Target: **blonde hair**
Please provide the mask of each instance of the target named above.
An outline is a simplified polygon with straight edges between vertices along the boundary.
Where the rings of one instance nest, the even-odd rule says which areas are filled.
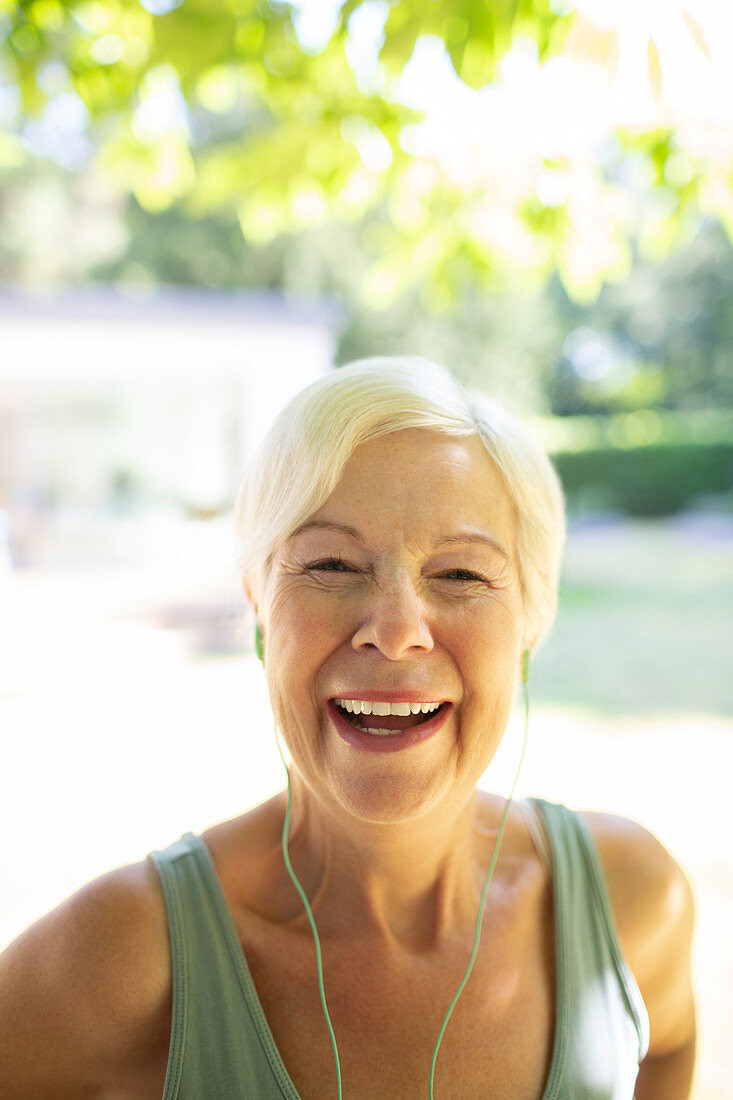
[[[261,593],[276,548],[329,498],[355,448],[369,440],[408,428],[423,428],[458,436],[478,435],[498,468],[517,513],[517,557],[529,638],[534,646],[548,633],[556,614],[560,561],[565,535],[564,502],[559,480],[546,454],[527,429],[496,402],[464,390],[446,369],[418,357],[376,357],[355,362],[335,371],[302,390],[282,409],[247,467],[235,503],[235,526],[241,547],[240,572],[252,593]]]

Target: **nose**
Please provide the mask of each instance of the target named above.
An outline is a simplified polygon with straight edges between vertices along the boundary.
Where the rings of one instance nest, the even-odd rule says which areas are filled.
[[[434,644],[427,606],[409,577],[401,577],[371,593],[361,622],[352,638],[352,645],[355,650],[375,649],[391,660],[401,660],[432,651]]]

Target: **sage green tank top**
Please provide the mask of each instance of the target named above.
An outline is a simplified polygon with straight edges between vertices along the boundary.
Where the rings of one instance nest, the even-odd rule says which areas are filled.
[[[161,878],[167,911],[173,975],[172,1030],[163,1100],[301,1100],[281,1059],[266,1019],[213,864],[203,839],[189,832],[164,851],[151,853]],[[638,1067],[648,1047],[648,1019],[639,990],[620,952],[604,877],[594,844],[580,817],[563,806],[532,798],[521,805],[542,857],[550,860],[553,885],[556,959],[556,1022],[550,1070],[542,1100],[632,1100]]]

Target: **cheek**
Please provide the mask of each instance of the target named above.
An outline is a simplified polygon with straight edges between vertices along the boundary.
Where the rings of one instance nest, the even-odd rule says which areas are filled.
[[[295,630],[287,632],[281,639],[274,630],[273,645],[266,653],[265,672],[271,709],[275,724],[293,759],[298,765],[311,756],[318,739],[318,730],[320,723],[317,696],[318,655],[307,638],[303,638]]]
[[[348,639],[357,625],[359,600],[352,595],[339,591],[327,591],[308,584],[303,584],[300,578],[286,579],[272,595],[267,608],[267,621],[273,645],[277,645],[280,652],[287,653],[294,648],[300,647],[299,660],[308,660],[312,652],[325,652],[338,646]]]
[[[506,607],[498,609],[494,607],[491,614],[473,621],[461,635],[461,661],[467,703],[476,716],[480,712],[483,720],[500,721],[507,717],[512,705],[516,681],[519,669],[522,622],[513,609]]]
[[[334,651],[349,641],[348,622],[343,607],[334,606],[334,601],[319,600],[316,593],[293,589],[272,599],[268,608],[265,670],[273,709],[279,726],[305,723],[311,730],[319,703],[319,677]]]
[[[282,586],[273,596],[267,608],[266,626],[271,649],[278,654],[278,659],[286,658],[292,649],[301,649],[301,658],[306,659],[318,639],[322,617],[314,613],[313,602],[295,587]]]
[[[480,613],[469,616],[460,625],[460,635],[463,645],[472,652],[475,660],[479,663],[484,662],[491,668],[510,666],[515,659],[515,652],[519,647],[524,621],[521,605],[517,598],[512,597],[504,601],[497,600],[486,605]]]

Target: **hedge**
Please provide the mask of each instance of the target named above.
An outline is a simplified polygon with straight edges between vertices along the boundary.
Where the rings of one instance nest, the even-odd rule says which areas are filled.
[[[552,454],[552,460],[562,481],[570,512],[618,510],[636,516],[656,516],[673,514],[691,505],[697,497],[730,493],[733,489],[733,443],[696,443],[674,444],[659,443],[627,449],[601,448]]]

